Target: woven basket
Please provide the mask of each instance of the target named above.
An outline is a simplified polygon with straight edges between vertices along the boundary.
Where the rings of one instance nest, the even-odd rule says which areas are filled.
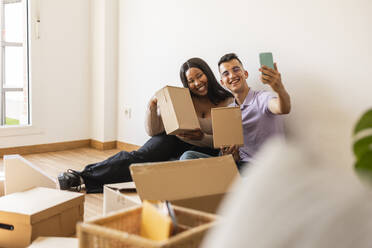
[[[174,235],[167,240],[163,241],[155,241],[139,236],[142,207],[138,206],[133,208],[122,211],[115,212],[107,216],[83,223],[79,223],[77,227],[77,232],[79,240],[79,248],[158,248],[162,247],[173,248],[195,248],[199,246],[206,232],[215,224],[216,216],[212,214],[206,213],[200,211],[174,206],[174,210],[177,217],[178,225],[177,229],[178,233]]]

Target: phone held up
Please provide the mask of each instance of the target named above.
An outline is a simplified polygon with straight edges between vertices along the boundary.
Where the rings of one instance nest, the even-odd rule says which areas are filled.
[[[264,53],[260,53],[259,56],[261,67],[264,65],[266,65],[266,66],[271,68],[274,69],[274,67],[273,56],[271,52],[268,52]]]

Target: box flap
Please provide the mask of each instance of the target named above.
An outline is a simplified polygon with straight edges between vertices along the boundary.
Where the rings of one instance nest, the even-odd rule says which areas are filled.
[[[138,193],[142,200],[178,200],[224,193],[228,191],[231,184],[239,175],[236,165],[231,155],[226,156],[182,161],[173,161],[157,163],[131,164],[130,168],[132,177],[136,184]]]
[[[167,90],[174,107],[176,116],[178,121],[179,127],[182,130],[187,130],[200,129],[200,125],[192,100],[189,89],[188,88],[174,87],[167,87]]]
[[[35,166],[30,162],[25,159],[19,155],[8,155],[4,157],[5,184],[5,194],[9,194],[24,191],[36,187],[45,187],[57,189],[57,184],[56,179],[49,176],[39,168]]]
[[[15,222],[28,223],[32,224],[56,214],[66,209],[83,203],[84,199],[84,194],[47,188],[38,187],[27,191],[10,194],[0,198],[0,212],[1,214],[0,219],[5,221],[10,224]]]
[[[211,112],[212,118],[213,140],[215,148],[219,148],[222,146],[238,145],[240,146],[244,145],[244,141],[242,124],[242,120],[241,111],[239,107],[223,107],[219,108],[212,108]]]
[[[187,199],[177,200],[171,201],[171,203],[175,205],[198,210],[211,213],[216,213],[221,202],[225,196],[227,194],[221,194],[211,195],[207,196],[197,197]]]
[[[165,86],[165,87],[156,92],[157,103],[160,109],[161,116],[164,127],[167,134],[169,134],[178,129],[179,127],[174,107],[170,99],[169,93],[166,89],[170,86]]]
[[[136,187],[134,182],[127,182],[123,183],[107,184],[105,184],[104,187],[107,187],[113,190],[117,190],[121,192],[134,192],[136,191]]]

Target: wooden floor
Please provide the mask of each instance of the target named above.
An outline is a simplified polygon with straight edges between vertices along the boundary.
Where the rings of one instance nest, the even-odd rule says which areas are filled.
[[[115,154],[120,151],[118,149],[102,151],[86,147],[88,148],[82,148],[71,150],[64,151],[43,153],[27,155],[22,156],[36,166],[42,169],[46,173],[52,177],[57,178],[58,174],[68,169],[82,170],[86,165],[100,161],[104,160],[110,156]],[[93,217],[100,216],[102,215],[103,203],[103,194],[86,194],[85,201],[85,210],[84,219],[87,220]],[[1,157],[0,162],[0,169],[3,170],[3,160]]]

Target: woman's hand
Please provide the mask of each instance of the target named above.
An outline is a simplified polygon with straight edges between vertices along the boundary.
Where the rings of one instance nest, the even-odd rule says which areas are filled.
[[[204,133],[199,129],[195,129],[197,130],[186,131],[177,135],[178,136],[186,139],[193,140],[199,140],[203,139],[204,135]]]
[[[236,162],[240,161],[239,148],[237,145],[231,145],[233,146],[225,147],[221,147],[220,150],[221,151],[221,155],[227,155],[231,154]]]

